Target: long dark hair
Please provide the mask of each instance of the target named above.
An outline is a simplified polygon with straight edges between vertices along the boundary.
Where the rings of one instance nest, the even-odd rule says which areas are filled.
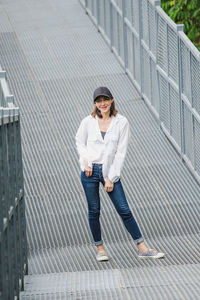
[[[113,114],[113,116],[116,116],[118,112],[118,111],[115,107],[115,105],[114,100],[111,104],[110,111],[110,118]],[[100,110],[96,107],[95,107],[93,111],[92,110],[91,114],[94,118],[96,115],[100,118],[102,118],[102,115]]]

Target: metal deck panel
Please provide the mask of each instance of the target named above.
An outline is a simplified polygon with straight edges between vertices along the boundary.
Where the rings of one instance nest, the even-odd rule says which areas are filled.
[[[98,299],[104,299],[105,296],[102,291],[106,293],[106,300],[108,294],[111,299],[155,299],[155,292],[159,299],[194,299],[199,296],[200,289],[198,279],[196,278],[196,274],[200,274],[200,269],[198,265],[186,265],[188,266],[151,267],[144,269],[139,268],[129,269],[120,269],[93,271],[64,273],[53,273],[45,275],[37,275],[27,276],[25,282],[26,292],[21,293],[21,299],[29,299],[31,294],[32,299],[46,299],[45,296],[49,299],[54,295],[55,299],[59,299],[59,295],[64,295],[69,299],[74,296],[82,298],[85,293],[89,298],[91,294]],[[190,274],[190,279],[186,281],[187,274]]]

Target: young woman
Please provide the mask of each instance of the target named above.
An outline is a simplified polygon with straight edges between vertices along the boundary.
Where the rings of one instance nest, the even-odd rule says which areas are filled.
[[[93,237],[94,243],[97,248],[97,261],[104,261],[109,259],[104,248],[103,241],[101,235],[100,220],[99,222],[100,210],[99,183],[101,182],[109,196],[121,218],[126,228],[131,235],[135,244],[137,245],[139,258],[160,258],[164,256],[164,253],[160,253],[153,249],[149,249],[145,243],[139,228],[133,216],[126,199],[120,179],[120,176],[126,154],[129,137],[129,124],[127,119],[116,111],[114,100],[110,90],[106,87],[99,87],[94,92],[93,98],[95,107],[91,114],[83,119],[76,134],[76,145],[80,158],[79,160],[81,168],[81,180],[88,204],[88,217],[90,229]]]

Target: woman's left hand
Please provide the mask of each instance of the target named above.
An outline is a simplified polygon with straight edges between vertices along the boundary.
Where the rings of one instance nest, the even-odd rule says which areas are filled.
[[[109,180],[109,178],[107,178],[105,184],[104,188],[106,192],[112,192],[114,187],[114,183]]]

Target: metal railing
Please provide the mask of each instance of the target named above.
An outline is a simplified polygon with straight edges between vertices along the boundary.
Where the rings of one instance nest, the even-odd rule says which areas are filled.
[[[25,211],[23,180],[22,159],[21,144],[19,108],[14,106],[13,101],[13,96],[9,94],[9,92],[6,80],[6,73],[0,69],[0,299],[5,300],[18,299],[20,290],[23,290],[23,280],[24,276],[27,272],[27,247],[26,234]]]
[[[166,14],[160,6],[160,1],[146,0],[79,0],[101,33],[120,62],[149,107],[159,121],[162,129],[179,153],[200,184],[200,53],[183,32],[183,25],[176,25]]]

